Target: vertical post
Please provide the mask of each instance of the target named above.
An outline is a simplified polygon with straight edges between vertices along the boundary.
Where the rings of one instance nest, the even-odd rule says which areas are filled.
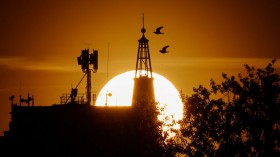
[[[108,92],[106,92],[106,100],[105,105],[107,108],[108,102]]]
[[[28,108],[30,106],[29,93],[28,91],[28,99],[27,97]]]
[[[32,94],[32,106],[34,106],[34,96]]]
[[[88,69],[86,69],[87,75],[87,104],[90,105],[91,103],[91,71],[88,67]]]
[[[21,105],[22,99],[20,94],[20,96],[20,107]]]

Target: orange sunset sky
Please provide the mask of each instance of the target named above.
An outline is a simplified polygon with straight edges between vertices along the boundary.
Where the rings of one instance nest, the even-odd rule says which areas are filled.
[[[242,66],[246,63],[259,67],[264,67],[274,58],[278,59],[280,55],[280,0],[234,0],[230,1],[214,0],[199,0],[195,1],[183,0],[56,0],[0,0],[0,135],[8,128],[10,107],[9,96],[14,95],[17,103],[21,92],[22,97],[27,97],[28,92],[35,97],[35,105],[51,105],[60,102],[59,97],[64,93],[70,93],[71,87],[75,87],[83,75],[76,59],[84,48],[95,49],[99,51],[99,67],[98,72],[92,75],[92,92],[98,93],[107,81],[107,55],[109,50],[108,75],[109,80],[115,76],[124,72],[135,69],[138,41],[142,35],[140,31],[142,27],[142,14],[145,13],[145,20],[146,36],[149,40],[149,44],[153,71],[169,79],[179,91],[183,90],[184,94],[192,94],[192,89],[200,84],[208,86],[211,78],[220,81],[222,72],[235,75],[239,72],[244,71]],[[156,35],[152,32],[159,26],[163,26],[164,35]],[[170,45],[168,54],[160,54],[159,49],[166,45]],[[79,92],[85,93],[85,80],[79,87]],[[280,68],[278,60],[275,67]]]

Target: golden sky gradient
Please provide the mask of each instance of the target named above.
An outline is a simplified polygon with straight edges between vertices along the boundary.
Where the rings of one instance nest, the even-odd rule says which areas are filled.
[[[192,94],[192,88],[202,84],[208,86],[210,79],[220,80],[222,72],[236,74],[242,71],[245,63],[259,67],[263,67],[274,58],[278,59],[280,55],[280,0],[250,0],[246,1],[240,0],[229,1],[215,0],[211,1],[205,0],[194,1],[182,0],[136,0],[132,1],[124,0],[62,0],[58,1],[52,0],[12,0],[6,1],[0,0],[0,111],[0,136],[8,127],[10,107],[9,96],[14,94],[17,102],[20,92],[26,98],[28,90],[35,98],[35,105],[50,105],[58,102],[61,94],[70,92],[71,86],[75,87],[83,75],[76,59],[83,48],[95,49],[99,50],[99,71],[92,76],[92,91],[97,93],[107,83],[107,55],[109,42],[109,79],[124,72],[135,69],[138,41],[142,35],[140,31],[142,26],[142,13],[145,14],[146,37],[150,40],[149,44],[151,56],[153,71],[164,76],[172,82],[178,90],[182,90],[187,94]],[[163,26],[164,35],[156,35],[152,32],[159,26]],[[168,54],[160,54],[159,49],[166,45],[170,45]],[[85,83],[79,85],[79,92],[85,92]],[[278,61],[275,66],[280,67]]]

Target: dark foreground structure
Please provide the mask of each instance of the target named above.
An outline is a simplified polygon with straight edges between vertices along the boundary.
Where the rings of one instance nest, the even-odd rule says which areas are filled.
[[[158,156],[156,152],[151,153],[146,148],[147,144],[139,132],[139,123],[136,111],[133,107],[100,107],[71,103],[66,105],[40,106],[12,106],[12,108],[10,128],[0,140],[1,156],[5,155],[10,156],[50,156],[54,157],[59,156],[115,156]]]
[[[20,95],[20,105],[13,104],[13,95],[10,99],[12,108],[11,113],[11,121],[9,125],[9,131],[4,132],[4,136],[0,138],[0,156],[10,156],[14,157],[18,156],[33,157],[100,157],[109,156],[115,157],[119,156],[124,157],[129,157],[162,156],[163,152],[161,139],[162,135],[158,127],[155,103],[152,70],[148,42],[145,36],[144,17],[143,18],[142,36],[138,41],[139,43],[136,64],[136,71],[134,81],[134,89],[131,107],[105,107],[91,106],[91,71],[97,72],[98,66],[98,52],[94,50],[91,55],[88,50],[82,50],[81,56],[78,59],[78,63],[87,77],[87,86],[86,103],[83,97],[77,95],[77,87],[71,91],[71,96],[61,97],[61,104],[49,106],[34,106],[29,103],[34,99],[28,96],[28,99],[22,99]],[[27,103],[25,106],[21,105],[21,101]],[[90,65],[94,66],[90,70]]]

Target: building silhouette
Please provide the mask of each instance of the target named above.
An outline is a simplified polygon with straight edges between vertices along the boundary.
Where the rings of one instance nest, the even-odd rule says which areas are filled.
[[[146,98],[154,102],[154,95],[152,71],[148,41],[144,35],[146,31],[143,22],[142,37],[139,41],[138,52],[137,56],[135,77],[132,106],[124,107],[99,107],[90,105],[91,96],[90,89],[90,74],[89,65],[94,64],[93,70],[97,71],[98,65],[97,63],[98,59],[97,53],[89,54],[89,50],[82,50],[82,54],[78,59],[78,64],[82,66],[83,71],[87,77],[87,90],[86,99],[77,93],[77,89],[72,89],[71,94],[62,96],[61,99],[61,104],[55,104],[51,106],[43,106],[29,105],[31,99],[26,103],[20,101],[20,105],[16,105],[11,98],[11,120],[9,126],[9,130],[4,132],[4,136],[0,138],[0,156],[25,156],[29,157],[37,156],[68,157],[77,156],[81,157],[94,156],[161,156],[161,150],[154,147],[154,143],[146,142],[151,140],[146,140],[139,128],[140,117],[137,109],[138,105],[144,105],[139,103],[141,99]]]

